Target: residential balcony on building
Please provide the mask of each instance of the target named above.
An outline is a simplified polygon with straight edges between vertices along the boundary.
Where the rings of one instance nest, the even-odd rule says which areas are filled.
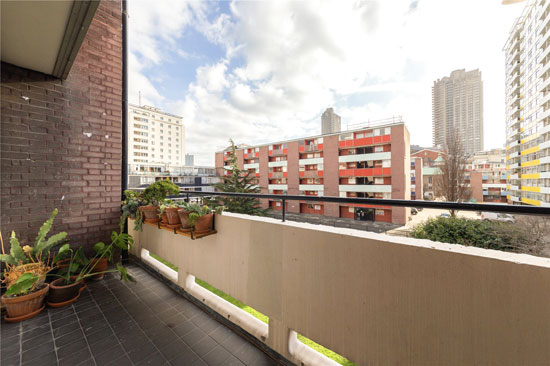
[[[238,166],[250,173],[264,193],[312,196],[322,196],[408,199],[410,195],[409,180],[404,177],[410,177],[409,148],[409,132],[402,121],[397,123],[383,124],[343,132],[256,146],[241,145],[237,150]],[[304,202],[286,202],[288,212],[321,215],[359,220],[368,220],[401,224],[406,224],[408,209],[369,205],[341,205],[330,203],[302,201]],[[221,174],[227,176],[231,174],[230,157],[232,153],[230,148],[216,154],[216,166]],[[282,203],[276,199],[261,203],[266,207],[276,210],[282,210]]]
[[[3,266],[2,270],[27,271],[17,289],[22,296],[2,295],[3,306],[18,301],[27,313],[15,318],[8,313],[0,322],[0,361],[1,365],[268,365],[339,366],[330,356],[348,365],[550,365],[550,319],[550,262],[548,258],[369,232],[226,212],[213,218],[211,232],[201,238],[162,226],[157,222],[122,221],[134,243],[109,265],[109,272],[121,267],[138,282],[121,281],[118,273],[105,273],[104,278],[59,287],[75,290],[73,299],[51,306],[53,284],[39,280],[33,264]],[[0,200],[3,239],[15,231],[19,240],[3,240],[2,251],[12,254],[26,250],[36,241],[47,245],[63,232],[77,253],[97,253],[97,244],[121,240],[121,206],[129,170],[140,176],[187,175],[188,166],[132,163],[125,134],[132,121],[128,119],[128,22],[139,17],[128,17],[127,0],[75,1],[2,1],[1,81],[2,189]],[[364,193],[356,187],[383,187],[391,183],[391,198],[408,198],[410,175],[408,133],[403,123],[398,123],[261,146],[238,146],[238,166],[244,169],[245,155],[265,191],[270,179],[287,187],[287,193],[320,192],[308,186],[323,185],[323,195],[347,197],[349,192]],[[504,206],[523,212],[549,215],[549,208]],[[231,157],[222,151],[216,155],[216,167],[225,172],[224,161]],[[326,203],[324,214],[338,215],[341,206]],[[392,220],[405,221],[406,213],[397,208],[391,210]],[[208,178],[208,170],[192,166],[192,174]],[[55,207],[60,209],[56,218],[43,226]],[[44,290],[49,291],[47,299],[32,296]],[[68,246],[51,248],[55,257]],[[299,203],[289,201],[289,209],[299,211]],[[413,203],[434,207],[443,203]],[[196,192],[197,197],[209,196],[213,193]],[[341,185],[354,188],[340,192]],[[352,176],[347,171],[365,171]],[[40,288],[37,292],[29,278]],[[34,304],[38,310],[28,313]]]

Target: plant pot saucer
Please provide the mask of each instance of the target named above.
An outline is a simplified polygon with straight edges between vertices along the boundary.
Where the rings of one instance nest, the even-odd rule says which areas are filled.
[[[56,303],[50,302],[48,300],[47,304],[49,307],[56,308],[63,307],[72,303],[76,302],[80,296],[81,292],[87,287],[84,283],[79,290],[78,295],[73,298],[63,302]]]
[[[37,315],[45,308],[45,303],[42,307],[35,311],[18,317],[11,318],[6,315],[4,318],[5,321],[11,323],[13,323],[23,321],[31,318]]]
[[[164,226],[171,229],[176,229],[182,226],[180,225],[182,224],[165,224]]]
[[[193,229],[192,227],[188,228],[181,228],[181,227],[176,231],[180,232],[185,233],[191,232]]]
[[[194,234],[199,235],[210,233],[210,232],[214,230],[210,229],[207,229],[209,230],[203,230],[199,231],[195,230],[193,232]]]
[[[147,217],[144,221],[144,222],[151,223],[157,223],[161,221],[161,219],[160,218],[154,219],[147,219]]]

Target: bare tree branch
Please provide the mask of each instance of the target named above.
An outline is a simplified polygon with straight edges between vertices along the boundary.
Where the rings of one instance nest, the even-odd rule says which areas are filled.
[[[470,198],[470,189],[465,185],[466,175],[467,156],[464,151],[460,134],[456,129],[455,131],[447,136],[447,140],[442,155],[443,163],[439,167],[441,174],[435,177],[434,187],[436,195],[450,202],[456,202],[465,200]],[[449,210],[452,216],[456,216],[456,210]]]

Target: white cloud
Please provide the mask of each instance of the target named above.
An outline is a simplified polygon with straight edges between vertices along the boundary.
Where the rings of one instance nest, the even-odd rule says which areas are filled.
[[[139,2],[132,7],[141,8],[132,21],[140,23],[132,40],[138,65],[130,80],[133,93],[139,87],[150,102],[184,116],[187,129],[187,151],[195,154],[197,163],[213,164],[215,150],[225,147],[230,136],[238,142],[260,143],[320,133],[320,115],[325,108],[333,105],[342,116],[344,125],[402,115],[411,133],[412,143],[431,145],[431,88],[433,81],[458,68],[482,69],[485,90],[485,118],[486,148],[501,146],[504,142],[504,56],[501,50],[514,19],[522,11],[522,5],[505,7],[496,2],[473,0],[456,1],[446,0],[394,0],[390,1],[323,2],[312,1],[302,2],[234,2],[230,4],[231,14],[216,15],[215,4],[204,2]],[[216,62],[203,65],[196,70],[196,80],[189,85],[184,100],[178,100],[169,95],[161,95],[146,75],[147,68],[153,65],[161,66],[163,61],[175,55],[185,56],[201,51],[178,46],[178,41],[187,27],[193,27],[211,42],[224,48],[225,56]]]

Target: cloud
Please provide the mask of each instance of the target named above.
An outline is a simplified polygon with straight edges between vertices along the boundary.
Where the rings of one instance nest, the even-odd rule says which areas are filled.
[[[131,62],[131,91],[140,90],[148,101],[169,111],[184,116],[187,132],[187,151],[195,155],[199,164],[213,164],[215,150],[224,149],[230,136],[238,143],[257,144],[320,133],[320,116],[326,107],[333,106],[343,119],[343,125],[402,115],[411,133],[412,143],[431,145],[431,87],[434,81],[459,68],[480,68],[484,78],[486,134],[492,136],[489,147],[501,146],[504,141],[504,56],[501,51],[514,18],[521,12],[521,7],[503,7],[494,2],[425,0],[421,1],[395,0],[350,2],[322,1],[232,2],[225,13],[220,12],[219,4],[208,2],[139,2],[133,6],[139,9],[140,28],[131,39],[134,57]],[[190,27],[204,36],[205,41],[222,49],[222,55],[218,60],[205,62],[196,68],[194,80],[187,86],[184,98],[160,93],[162,83],[151,79],[151,70],[181,57],[201,54],[201,45],[190,46],[180,40]]]

